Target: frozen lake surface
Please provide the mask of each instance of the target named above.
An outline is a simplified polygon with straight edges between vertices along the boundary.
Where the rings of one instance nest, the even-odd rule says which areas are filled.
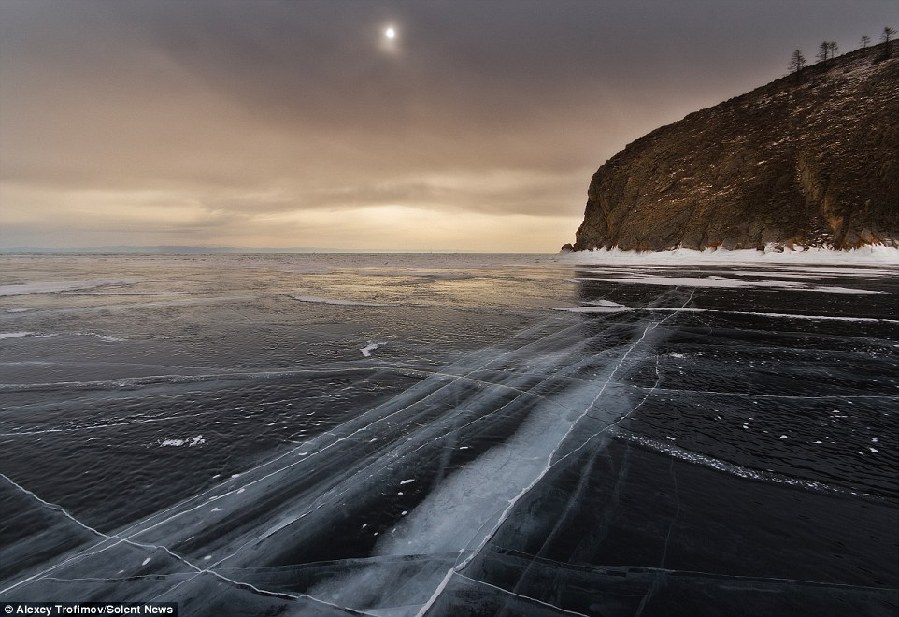
[[[507,255],[370,255],[36,256],[0,257],[0,601],[175,601],[183,615],[373,615],[386,617],[496,615],[896,615],[899,570],[899,266],[841,264],[577,265],[572,257]]]

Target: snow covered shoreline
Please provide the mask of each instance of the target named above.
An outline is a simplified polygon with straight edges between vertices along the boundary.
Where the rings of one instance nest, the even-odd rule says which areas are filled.
[[[803,250],[792,250],[786,249],[780,252],[771,247],[764,250],[748,249],[733,250],[715,249],[701,251],[682,248],[664,251],[624,251],[619,249],[582,251],[563,253],[560,256],[564,261],[580,265],[615,264],[629,264],[678,265],[683,264],[702,265],[735,264],[740,263],[757,264],[761,263],[823,265],[839,264],[846,265],[892,265],[899,266],[899,249],[885,246],[868,246],[862,248],[842,251],[820,248],[810,248]]]

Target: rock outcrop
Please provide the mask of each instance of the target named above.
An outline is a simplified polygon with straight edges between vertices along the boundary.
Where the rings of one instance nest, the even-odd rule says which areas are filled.
[[[890,58],[883,44],[852,52],[808,67],[711,108],[701,110],[632,142],[597,170],[590,185],[584,220],[577,232],[575,250],[618,247],[624,250],[663,250],[673,248],[761,248],[768,244],[851,248],[869,244],[899,245],[899,49],[895,45]]]

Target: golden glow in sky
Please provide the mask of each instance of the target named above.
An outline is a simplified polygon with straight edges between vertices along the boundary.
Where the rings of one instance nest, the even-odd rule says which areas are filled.
[[[1,0],[0,5],[0,249],[18,247],[211,246],[360,250],[554,252],[571,240],[582,217],[591,175],[608,157],[651,130],[784,75],[791,50],[802,47],[809,58],[824,36],[850,51],[863,34],[874,36],[887,24],[899,25],[896,0],[863,2],[715,3],[700,0],[666,3],[498,0],[431,3],[305,1],[280,3],[132,0]]]

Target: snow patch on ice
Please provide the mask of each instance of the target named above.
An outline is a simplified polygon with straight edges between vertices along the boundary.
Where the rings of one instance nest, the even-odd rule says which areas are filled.
[[[31,336],[36,336],[37,334],[36,332],[26,331],[19,331],[17,332],[12,332],[0,333],[0,339],[15,338],[21,338]]]
[[[31,308],[10,308],[5,310],[8,313],[20,313],[29,311],[34,310]]]
[[[743,478],[777,483],[800,487],[805,489],[840,494],[860,495],[865,493],[853,491],[842,487],[826,484],[822,482],[797,478],[776,473],[770,470],[762,471],[741,466],[703,454],[683,449],[675,445],[667,443],[613,426],[610,432],[614,436],[689,463],[707,467]]]
[[[167,438],[158,442],[160,447],[171,446],[179,447],[183,445],[190,447],[201,445],[206,443],[206,439],[201,435],[191,438]]]
[[[761,316],[771,318],[801,319],[819,321],[837,321],[860,322],[874,323],[878,322],[887,323],[899,323],[899,320],[876,318],[841,316],[807,315],[803,314],[783,313],[777,313],[746,311],[721,311],[709,309],[709,312],[729,313],[732,314]]]
[[[899,320],[880,318],[845,316],[813,315],[790,313],[782,313],[751,311],[740,311],[717,309],[673,307],[648,307],[640,310],[655,311],[692,312],[705,312],[736,315],[749,315],[770,318],[798,319],[802,320],[825,321],[840,321],[870,323],[899,323]]]
[[[76,332],[72,334],[75,336],[94,337],[102,341],[107,342],[119,342],[126,341],[127,339],[119,337],[108,335],[104,335],[91,332]]]
[[[883,246],[869,246],[846,251],[842,251],[820,248],[810,248],[803,250],[794,250],[784,249],[781,253],[772,246],[768,246],[765,250],[747,249],[736,250],[708,249],[701,251],[682,248],[665,251],[623,251],[619,249],[572,252],[558,255],[560,261],[578,264],[695,264],[750,263],[833,264],[857,265],[862,264],[888,264],[899,265],[899,249]]]
[[[887,293],[883,291],[876,291],[860,289],[856,289],[834,286],[817,286],[808,288],[809,291],[812,291],[826,293],[846,294],[857,295],[874,294]]]
[[[369,341],[365,347],[360,349],[361,352],[364,357],[370,357],[372,354],[372,352],[383,346],[384,346],[388,343],[386,342]]]

